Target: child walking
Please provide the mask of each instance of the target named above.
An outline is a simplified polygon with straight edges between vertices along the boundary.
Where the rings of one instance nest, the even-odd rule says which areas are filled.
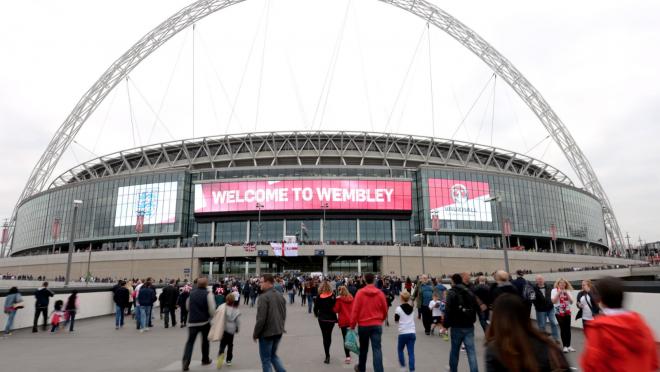
[[[438,334],[442,336],[445,341],[448,341],[449,339],[447,330],[443,327],[444,305],[444,301],[440,297],[441,295],[437,293],[434,293],[430,302],[429,307],[432,313],[432,321],[431,334],[433,334],[437,327]]]
[[[414,345],[416,340],[415,321],[414,322],[413,307],[409,304],[410,296],[410,292],[404,291],[400,294],[401,305],[396,308],[395,313],[395,320],[398,324],[398,333],[399,331],[397,346],[398,356],[401,369],[405,368],[404,348],[406,348],[408,353],[408,370],[411,372],[415,371]]]
[[[59,325],[62,320],[64,316],[64,312],[62,310],[64,304],[62,300],[57,300],[54,305],[54,310],[51,316],[51,326],[52,324],[51,332],[53,333],[57,330],[59,329]]]
[[[231,366],[233,357],[233,345],[234,335],[239,332],[240,324],[240,312],[235,305],[238,301],[232,292],[225,297],[225,323],[224,332],[220,344],[219,353],[217,361],[217,369],[221,369],[226,360],[227,366]],[[227,353],[225,358],[225,348],[227,348]]]

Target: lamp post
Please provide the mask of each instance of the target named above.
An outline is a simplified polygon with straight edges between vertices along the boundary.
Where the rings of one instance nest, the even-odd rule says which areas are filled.
[[[262,230],[261,221],[261,209],[264,208],[264,205],[260,203],[258,203],[257,202],[256,207],[258,210],[258,227],[257,236],[258,234],[257,244],[261,244],[261,234]]]
[[[402,262],[401,244],[400,243],[396,243],[396,245],[398,248],[400,272],[399,273],[400,276],[403,277]]]
[[[83,200],[73,200],[73,210],[71,226],[70,233],[69,246],[67,263],[65,281],[64,287],[68,287],[70,279],[71,266],[73,250],[75,249],[74,239],[76,220],[79,206],[83,204]]]
[[[227,274],[226,273],[227,261],[227,247],[231,245],[229,244],[225,244],[224,247],[224,252],[223,269],[223,275]]]
[[[417,233],[419,234],[414,234],[414,237],[420,239],[421,256],[422,270],[422,274],[426,274],[425,266],[424,247],[423,243],[424,235],[423,233]]]
[[[506,243],[505,230],[505,222],[503,212],[502,203],[502,199],[500,195],[492,197],[485,200],[487,202],[491,202],[495,201],[499,220],[501,227],[501,244],[503,251],[504,257],[505,271],[509,274],[509,267],[508,248]]]
[[[196,233],[192,235],[192,237],[194,240],[193,245],[191,251],[190,267],[191,281],[194,280],[194,264],[193,266],[194,259],[194,255],[195,247],[197,244],[197,240],[199,235]]]

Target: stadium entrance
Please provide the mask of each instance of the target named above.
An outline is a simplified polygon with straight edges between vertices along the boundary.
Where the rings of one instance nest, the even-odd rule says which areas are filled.
[[[260,273],[276,273],[297,272],[302,273],[323,272],[323,261],[327,258],[328,273],[336,273],[349,274],[361,272],[380,272],[381,264],[381,258],[372,256],[353,256],[349,257],[343,256],[312,256],[280,257],[269,256],[265,257],[257,257],[227,258],[225,275],[239,276],[252,275],[256,275],[257,259],[260,258]],[[201,260],[201,274],[213,277],[218,277],[223,274],[223,257],[217,257],[215,258],[205,259]]]

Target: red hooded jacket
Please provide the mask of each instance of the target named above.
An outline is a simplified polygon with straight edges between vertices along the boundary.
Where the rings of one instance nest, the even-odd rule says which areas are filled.
[[[381,290],[380,290],[373,285],[368,285],[358,291],[354,300],[351,317],[350,328],[354,329],[356,325],[363,326],[381,326],[387,317],[388,311],[387,303],[384,295]]]
[[[634,312],[626,312],[621,314],[611,315],[601,315],[590,322],[585,331],[586,336],[585,349],[581,359],[581,366],[585,372],[631,371],[640,372],[648,372],[655,371],[659,368],[658,359],[658,352],[653,333],[639,314]]]
[[[338,326],[341,328],[350,327],[351,321],[351,316],[353,305],[354,300],[352,296],[341,296],[336,298],[336,301],[334,306],[333,311],[338,314]]]

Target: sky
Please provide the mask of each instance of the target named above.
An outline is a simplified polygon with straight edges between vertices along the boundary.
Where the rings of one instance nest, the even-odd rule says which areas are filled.
[[[200,21],[195,28],[180,32],[141,63],[124,82],[119,83],[87,121],[57,165],[53,177],[82,162],[117,151],[143,145],[192,137],[275,130],[359,130],[433,136],[497,146],[532,156],[559,168],[580,184],[561,150],[552,142],[536,117],[501,79],[494,78],[487,66],[448,35],[409,13],[375,0],[251,0],[227,8]],[[542,3],[525,1],[431,1],[476,31],[513,63],[544,96],[589,159],[609,197],[624,235],[629,232],[632,242],[660,240],[659,217],[660,155],[657,144],[660,133],[660,51],[660,3],[653,1],[559,1]],[[58,1],[3,2],[0,18],[0,165],[0,220],[9,217],[33,166],[76,103],[109,66],[142,36],[191,1],[172,0]]]

